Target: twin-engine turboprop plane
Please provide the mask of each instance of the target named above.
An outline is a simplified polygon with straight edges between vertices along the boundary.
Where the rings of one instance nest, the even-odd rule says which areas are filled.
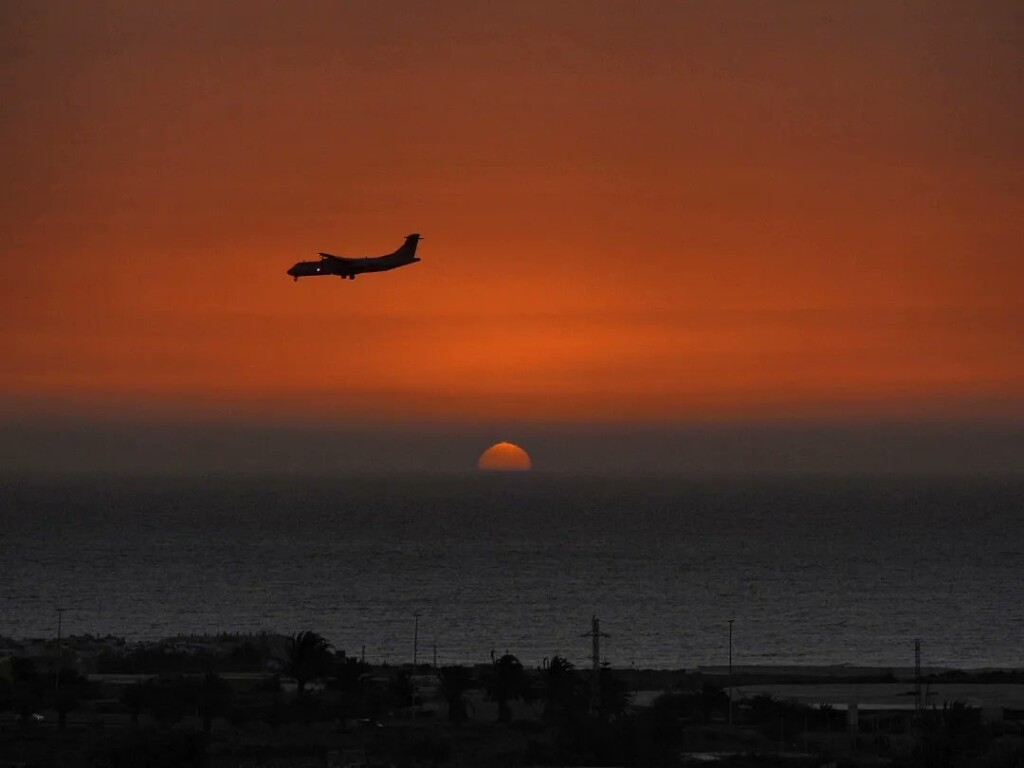
[[[286,272],[297,281],[301,277],[335,275],[343,278],[354,279],[356,275],[361,273],[386,271],[420,261],[415,255],[418,242],[421,238],[419,234],[411,234],[406,237],[403,245],[397,250],[390,254],[378,257],[354,258],[337,256],[320,252],[320,261],[306,261],[297,263]]]

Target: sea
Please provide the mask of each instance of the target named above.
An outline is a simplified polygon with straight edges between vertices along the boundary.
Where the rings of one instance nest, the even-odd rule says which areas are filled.
[[[0,635],[16,638],[55,637],[60,606],[63,634],[113,634],[135,642],[188,634],[316,631],[349,654],[377,663],[427,662],[473,664],[510,652],[532,667],[558,654],[584,666],[590,657],[592,617],[599,619],[601,659],[620,667],[685,669],[729,663],[745,665],[835,665],[911,667],[917,639],[925,666],[1024,668],[1024,477],[622,477],[497,473],[435,476],[17,478],[0,481]]]

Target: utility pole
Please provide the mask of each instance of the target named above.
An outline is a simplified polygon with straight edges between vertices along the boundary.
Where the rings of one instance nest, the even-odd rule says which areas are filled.
[[[609,637],[611,636],[600,631],[599,619],[593,614],[591,631],[580,635],[580,637],[592,637],[592,676],[590,709],[592,714],[598,711],[600,703],[600,637]]]
[[[728,681],[729,690],[728,699],[728,724],[732,726],[733,718],[733,693],[732,660],[732,640],[734,619],[728,619],[729,631],[729,650]]]

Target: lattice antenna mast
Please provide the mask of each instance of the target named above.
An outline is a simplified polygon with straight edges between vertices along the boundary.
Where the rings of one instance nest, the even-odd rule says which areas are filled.
[[[591,637],[592,641],[592,653],[591,657],[592,663],[591,697],[590,708],[592,713],[596,713],[599,708],[600,696],[600,667],[601,663],[600,648],[600,637],[609,637],[611,636],[600,631],[600,622],[597,616],[593,614],[591,624],[592,624],[591,631],[580,635],[580,637]]]

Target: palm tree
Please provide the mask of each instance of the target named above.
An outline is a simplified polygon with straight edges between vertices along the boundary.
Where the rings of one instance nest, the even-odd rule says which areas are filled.
[[[308,681],[325,675],[329,668],[332,655],[330,644],[320,635],[311,631],[303,631],[293,636],[288,643],[288,654],[289,658],[288,671],[296,680],[299,695],[303,694]]]
[[[563,721],[586,715],[589,704],[587,687],[584,681],[577,672],[571,662],[561,656],[556,656],[551,659],[543,676],[544,696],[544,719],[551,721]]]
[[[498,704],[499,713],[498,722],[507,722],[511,719],[510,700],[517,699],[528,702],[532,700],[532,692],[529,680],[522,665],[514,655],[506,654],[496,661],[487,682],[487,689],[489,694]]]

